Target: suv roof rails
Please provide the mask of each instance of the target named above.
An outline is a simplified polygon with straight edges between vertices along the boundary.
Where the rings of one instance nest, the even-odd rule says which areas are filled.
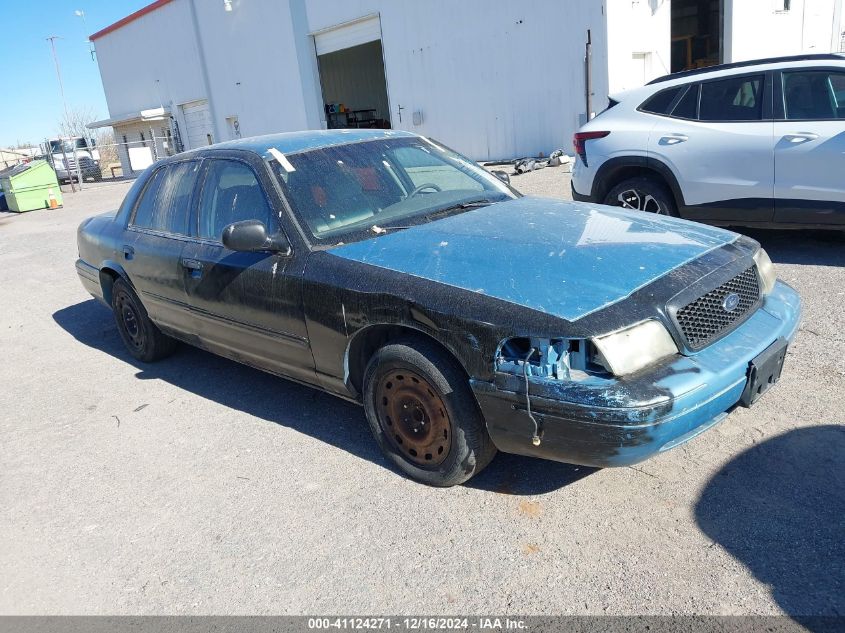
[[[834,53],[828,53],[824,54],[814,54],[787,56],[760,59],[717,65],[673,73],[656,78],[646,84],[649,85],[660,83],[665,81],[712,72],[736,68],[775,63],[782,63],[798,61],[829,60],[845,61],[845,55]]]

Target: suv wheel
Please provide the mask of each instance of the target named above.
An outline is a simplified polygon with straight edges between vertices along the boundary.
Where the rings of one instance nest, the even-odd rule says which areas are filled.
[[[665,185],[652,178],[644,177],[635,177],[621,182],[611,189],[605,198],[604,204],[643,211],[662,215],[677,216],[676,206],[672,195]]]

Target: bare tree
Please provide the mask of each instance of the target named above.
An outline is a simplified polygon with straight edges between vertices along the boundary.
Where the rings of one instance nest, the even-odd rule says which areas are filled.
[[[101,163],[106,164],[117,160],[117,154],[114,144],[114,136],[111,128],[88,129],[87,125],[98,119],[96,111],[91,106],[84,106],[69,109],[58,123],[59,134],[63,137],[82,137],[86,139],[93,139],[100,151]]]
[[[91,131],[86,126],[97,119],[96,111],[91,106],[83,106],[69,109],[60,120],[58,124],[59,135],[65,137],[75,137],[80,136],[86,138],[91,137]]]

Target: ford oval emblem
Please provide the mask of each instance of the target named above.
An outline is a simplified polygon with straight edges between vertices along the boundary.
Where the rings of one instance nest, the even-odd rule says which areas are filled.
[[[730,293],[723,299],[722,305],[723,309],[727,312],[733,312],[738,306],[740,302],[740,296],[736,293]]]

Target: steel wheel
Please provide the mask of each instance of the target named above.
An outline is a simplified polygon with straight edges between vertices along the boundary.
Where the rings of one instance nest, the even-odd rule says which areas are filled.
[[[133,289],[122,279],[116,279],[113,285],[111,303],[117,327],[119,334],[130,354],[135,358],[144,362],[151,362],[166,357],[174,351],[176,346],[176,341],[170,337],[162,333],[150,319]]]
[[[625,208],[660,214],[667,215],[667,212],[656,198],[650,194],[634,189],[628,189],[618,194],[617,198],[619,205]]]
[[[375,396],[378,421],[383,433],[394,449],[412,463],[423,468],[437,467],[449,456],[452,440],[452,425],[445,405],[435,388],[417,373],[404,369],[391,371],[380,378],[376,387]]]
[[[131,300],[125,294],[121,293],[116,297],[117,311],[123,325],[123,328],[129,343],[137,350],[141,350],[144,348],[145,340],[144,330],[140,322],[140,318]]]

